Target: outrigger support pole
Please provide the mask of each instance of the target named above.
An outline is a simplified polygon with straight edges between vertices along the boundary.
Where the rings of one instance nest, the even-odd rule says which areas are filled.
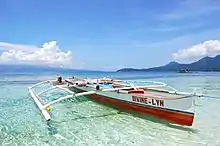
[[[47,108],[50,108],[50,106],[63,100],[76,97],[88,95],[97,93],[98,92],[102,92],[113,91],[125,89],[132,89],[133,87],[116,88],[112,89],[107,89],[91,91],[80,93],[75,94],[75,93],[71,91],[67,88],[61,87],[57,85],[51,87],[39,93],[38,94],[34,93],[33,88],[34,88],[41,85],[46,83],[50,83],[51,85],[51,81],[44,81],[29,87],[29,92],[31,96],[37,105],[38,107],[41,111],[43,115],[47,121],[51,119],[51,117]],[[66,91],[71,94],[60,98],[46,104],[43,103],[43,101],[41,101],[40,96],[41,95],[44,93],[57,88],[58,88],[62,90]]]
[[[33,90],[32,89],[37,86],[42,85],[42,84],[50,82],[51,81],[44,81],[42,82],[41,82],[37,84],[36,84],[33,86],[29,88],[29,92],[37,105],[40,110],[41,108],[41,111],[46,120],[50,120],[51,118],[50,114],[49,113],[46,109],[43,109],[43,105],[42,101],[40,101],[39,97],[36,95],[35,94]]]
[[[46,120],[50,120],[51,118],[51,117],[48,111],[44,108],[43,109],[43,105],[38,98],[30,88],[29,91],[32,97],[37,105],[40,110],[41,108],[41,111]]]
[[[63,100],[76,97],[90,95],[90,94],[94,94],[98,92],[102,92],[113,91],[125,89],[131,89],[134,87],[125,87],[123,88],[106,89],[93,91],[89,91],[75,94],[73,91],[72,94],[62,97],[49,103],[44,105],[42,108],[43,109],[47,108],[47,107],[52,105],[53,104],[57,103]],[[59,88],[64,90],[66,91],[69,90],[61,87],[60,87]],[[71,92],[70,89],[68,92],[72,93]]]

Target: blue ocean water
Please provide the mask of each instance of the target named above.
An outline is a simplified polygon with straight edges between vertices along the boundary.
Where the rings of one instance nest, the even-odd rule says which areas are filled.
[[[28,92],[28,87],[36,83],[46,79],[54,79],[58,75],[55,73],[24,73],[11,73],[3,74],[2,72],[0,82],[0,145],[15,146],[31,145],[50,146],[83,145],[99,146],[108,145],[139,146],[158,146],[162,145],[173,146],[216,146],[220,145],[220,99],[202,98],[197,99],[195,108],[196,114],[193,126],[189,127],[172,125],[155,118],[144,116],[144,117],[111,108],[92,101],[86,97],[82,97],[59,103],[52,107],[52,120],[46,122]],[[191,73],[187,74],[169,73],[126,73],[104,72],[85,72],[66,73],[61,75],[68,77],[74,75],[84,77],[107,77],[123,79],[153,80],[165,82],[180,90],[187,91],[192,91],[196,88],[198,92],[208,95],[220,98],[220,73]],[[62,93],[58,94],[50,93],[48,98],[55,98],[62,95]]]

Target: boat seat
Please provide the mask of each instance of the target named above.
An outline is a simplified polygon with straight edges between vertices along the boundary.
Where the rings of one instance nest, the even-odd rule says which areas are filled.
[[[72,85],[75,84],[73,82],[66,80],[64,81]]]
[[[123,88],[125,86],[121,85],[112,85],[113,88]]]
[[[67,83],[63,81],[62,82],[54,81],[53,81],[50,83],[54,86],[59,85],[63,85]]]

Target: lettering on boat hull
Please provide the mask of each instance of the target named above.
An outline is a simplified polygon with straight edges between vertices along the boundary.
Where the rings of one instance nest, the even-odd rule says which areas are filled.
[[[162,107],[164,107],[164,100],[159,99],[149,98],[138,96],[132,96],[132,101],[140,103],[144,103],[144,104],[157,106]]]

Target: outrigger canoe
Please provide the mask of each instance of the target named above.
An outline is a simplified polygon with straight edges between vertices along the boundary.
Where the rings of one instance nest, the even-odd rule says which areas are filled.
[[[193,124],[194,116],[193,105],[194,107],[194,96],[204,96],[201,94],[195,93],[179,92],[174,88],[166,84],[161,82],[149,81],[139,81],[111,79],[107,78],[80,78],[74,77],[63,80],[62,77],[59,77],[55,80],[50,80],[44,81],[29,87],[29,91],[31,96],[41,111],[46,120],[50,120],[51,118],[50,111],[51,113],[51,106],[62,101],[66,99],[79,97],[82,96],[87,96],[92,99],[98,102],[105,103],[109,104],[118,108],[139,113],[148,115],[177,124],[190,126]],[[44,103],[40,96],[45,93],[49,91],[57,88],[65,91],[69,93],[69,95],[59,98],[48,103]],[[50,84],[52,88],[49,88],[37,94],[34,88],[44,84]]]

